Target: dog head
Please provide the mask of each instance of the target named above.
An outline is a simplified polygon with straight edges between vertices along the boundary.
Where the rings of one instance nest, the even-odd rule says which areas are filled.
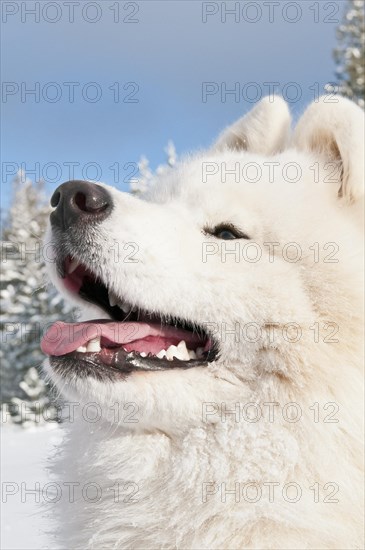
[[[316,322],[321,332],[324,323],[332,323],[318,338],[324,340],[340,324],[350,349],[357,321],[359,264],[357,219],[363,192],[363,112],[348,100],[335,97],[336,103],[326,103],[326,97],[311,105],[303,115],[291,137],[289,111],[284,101],[277,97],[263,99],[251,112],[223,132],[209,150],[184,159],[163,175],[145,197],[139,198],[106,185],[80,181],[67,182],[54,191],[47,241],[52,243],[56,255],[48,270],[55,286],[82,311],[82,322],[74,324],[57,323],[46,333],[41,347],[50,357],[47,372],[67,397],[95,401],[105,409],[116,403],[137,403],[143,410],[143,426],[156,426],[162,429],[197,421],[203,402],[222,401],[266,377],[302,384],[316,369],[315,355],[321,364],[321,342],[315,342]],[[307,351],[317,343],[314,354]]]

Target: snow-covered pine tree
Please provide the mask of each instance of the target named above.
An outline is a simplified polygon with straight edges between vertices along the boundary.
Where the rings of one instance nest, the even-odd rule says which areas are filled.
[[[139,174],[138,178],[130,180],[130,190],[132,194],[143,195],[154,184],[157,175],[159,175],[169,170],[175,165],[177,157],[175,148],[173,142],[170,140],[164,150],[166,154],[166,163],[159,165],[154,173],[151,170],[149,166],[149,162],[143,155],[138,164]]]
[[[72,311],[51,286],[47,284],[45,257],[45,252],[42,243],[50,209],[44,195],[42,183],[34,183],[24,177],[24,173],[19,173],[13,183],[13,197],[6,221],[2,230],[2,250],[0,270],[1,275],[0,286],[1,309],[0,318],[1,348],[0,354],[1,392],[1,400],[3,411],[9,411],[11,418],[18,423],[37,423],[54,416],[55,409],[53,403],[51,390],[39,375],[44,357],[40,349],[40,339],[46,326],[59,319],[70,320],[74,319]],[[3,419],[8,418],[8,414],[3,415]]]
[[[337,66],[336,71],[337,81],[335,83],[338,93],[353,100],[364,109],[365,103],[365,27],[364,14],[365,4],[364,0],[347,0],[345,5],[343,18],[337,29],[338,46],[334,49],[334,58]]]

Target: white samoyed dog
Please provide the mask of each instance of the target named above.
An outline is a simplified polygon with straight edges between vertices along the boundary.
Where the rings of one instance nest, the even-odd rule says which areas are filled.
[[[289,109],[281,97],[264,98],[254,109],[223,132],[209,150],[187,157],[163,174],[145,197],[133,196],[106,185],[80,181],[66,182],[54,192],[47,240],[56,252],[48,267],[52,283],[83,312],[78,324],[55,323],[45,335],[41,347],[49,357],[46,372],[68,401],[65,439],[56,466],[62,494],[55,506],[59,520],[59,544],[69,549],[363,549],[362,333],[363,329],[362,271],[362,203],[364,192],[364,113],[348,99],[322,97],[307,108],[292,132]]]

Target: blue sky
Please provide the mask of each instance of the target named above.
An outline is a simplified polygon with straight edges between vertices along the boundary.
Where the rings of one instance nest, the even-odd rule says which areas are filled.
[[[8,203],[13,170],[23,162],[30,178],[34,168],[45,177],[49,192],[69,177],[72,162],[75,178],[100,179],[123,190],[128,189],[126,178],[141,155],[146,155],[153,168],[164,160],[164,148],[170,138],[174,141],[178,154],[209,145],[222,128],[252,107],[256,95],[266,95],[270,90],[268,83],[276,82],[277,91],[292,100],[298,93],[301,97],[290,104],[295,117],[314,97],[317,88],[334,79],[334,63],[332,58],[337,21],[341,18],[344,2],[313,2],[305,0],[298,2],[252,2],[146,1],[133,2],[109,1],[90,2],[81,0],[76,2],[2,2],[2,175],[1,188],[4,206]],[[215,83],[208,88],[217,92],[202,99],[203,82]],[[239,89],[240,97],[222,94],[223,86]],[[37,90],[37,97],[25,93],[33,88]],[[74,91],[74,102],[69,101],[72,87]],[[234,14],[222,12],[238,8]],[[119,100],[115,95],[118,88]]]

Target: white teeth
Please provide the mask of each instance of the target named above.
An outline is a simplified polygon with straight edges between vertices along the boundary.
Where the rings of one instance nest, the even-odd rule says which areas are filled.
[[[186,342],[182,340],[177,346],[173,345],[169,346],[168,350],[162,350],[155,356],[160,359],[166,357],[171,362],[174,358],[174,357],[182,361],[189,361],[189,359],[195,359],[196,355],[194,351],[188,350],[186,346]]]
[[[98,337],[91,340],[87,343],[87,346],[86,351],[89,352],[98,352],[101,350],[100,341],[100,337]]]
[[[81,346],[77,348],[76,351],[82,353],[86,353],[86,348],[85,346]]]
[[[140,352],[140,356],[143,357],[147,357],[147,353],[143,352]]]
[[[130,307],[125,303],[120,301],[118,304],[118,305],[122,310],[124,313],[128,313],[130,311]]]
[[[166,351],[166,356],[169,361],[173,360],[174,356],[178,357],[177,356],[178,354],[177,347],[173,345],[171,345]]]
[[[175,357],[180,360],[184,361],[185,360],[189,360],[189,357],[185,342],[181,341],[178,347],[173,345],[172,345],[168,348],[166,352],[166,356],[168,360],[173,360],[174,356]],[[185,351],[184,349],[185,346]]]
[[[76,269],[79,265],[79,261],[76,259],[72,259],[72,260],[69,265],[68,272],[68,274],[72,274]]]
[[[183,351],[187,350],[186,344],[184,340],[183,340],[181,341],[180,341],[178,345],[177,344],[177,348],[180,350],[184,350]]]
[[[197,358],[201,359],[203,357],[204,349],[203,347],[198,347],[196,350],[196,354]]]
[[[108,294],[109,299],[109,303],[111,307],[117,306],[126,314],[130,312],[131,308],[130,306],[121,300],[120,299],[111,289]]]
[[[115,295],[113,291],[109,291],[108,295],[109,299],[109,303],[111,307],[113,307],[118,304],[119,298]]]
[[[186,343],[183,339],[182,341],[180,341],[177,347],[179,354],[178,358],[181,360],[188,361],[190,357],[189,358],[189,353],[187,347],[186,348]]]
[[[196,359],[195,351],[187,349],[185,340],[181,340],[177,346],[171,346],[165,350],[163,349],[156,354],[159,359],[163,359],[165,356],[168,361],[172,361],[175,357],[181,361],[189,361],[189,359]]]

